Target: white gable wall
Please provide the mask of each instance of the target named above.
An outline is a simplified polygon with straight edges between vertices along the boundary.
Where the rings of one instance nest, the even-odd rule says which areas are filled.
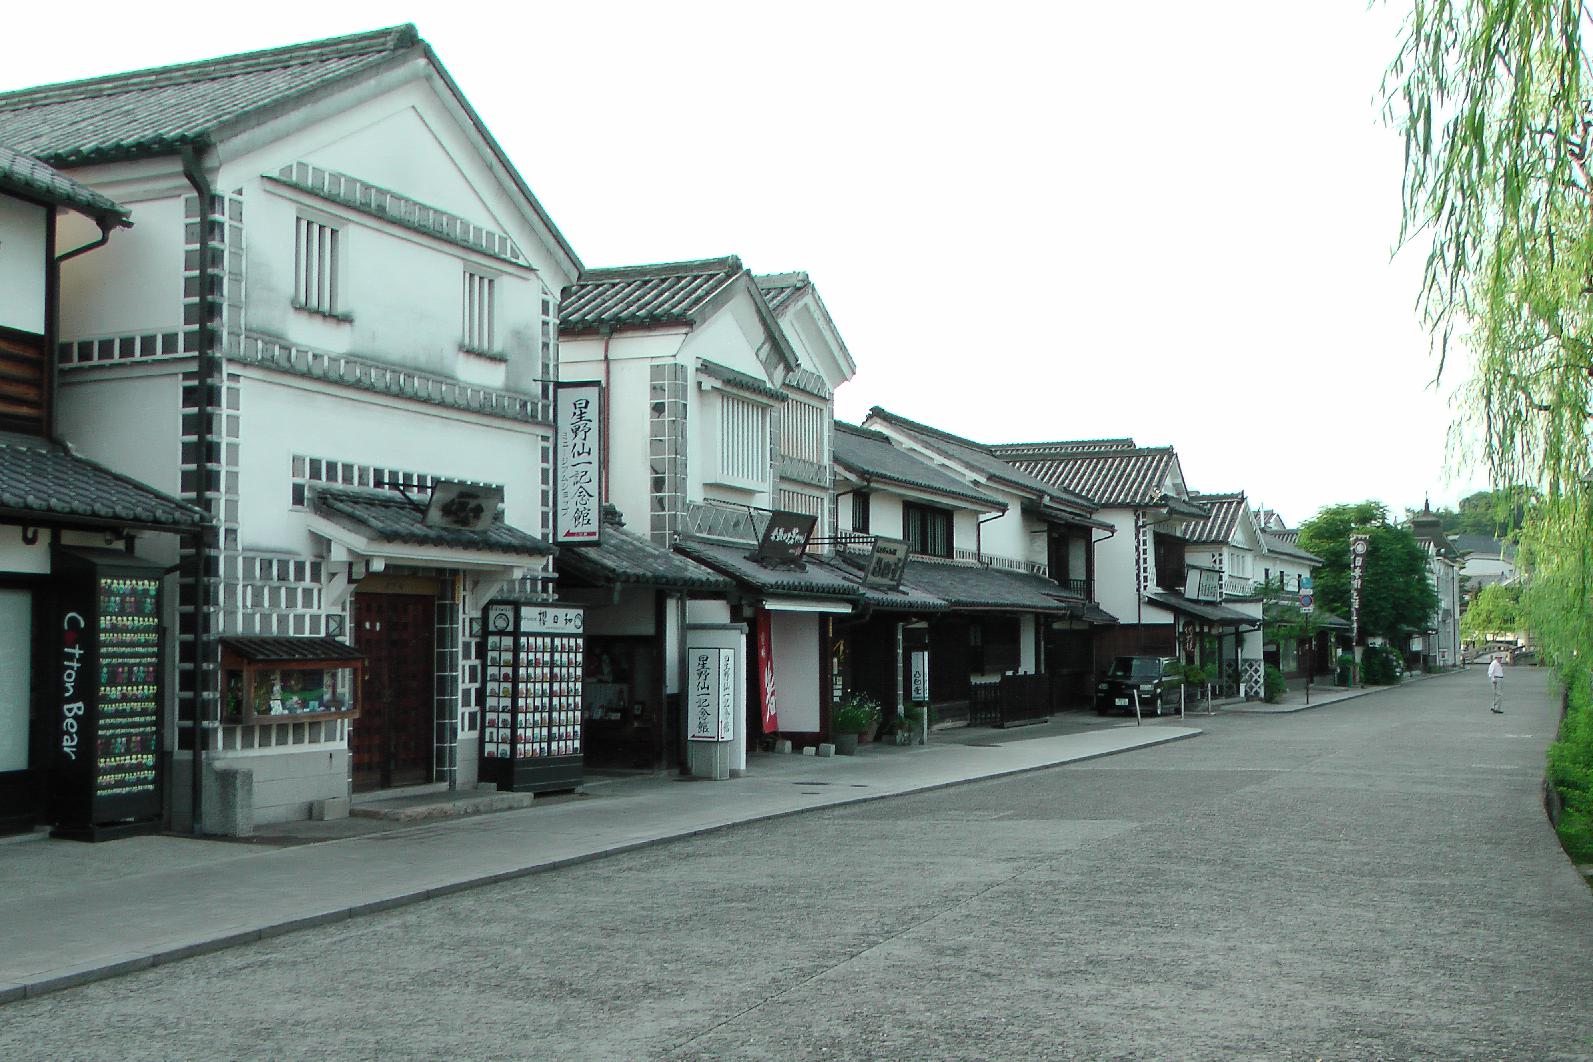
[[[46,255],[50,209],[0,193],[0,325],[41,336],[46,330],[45,278],[48,270]]]

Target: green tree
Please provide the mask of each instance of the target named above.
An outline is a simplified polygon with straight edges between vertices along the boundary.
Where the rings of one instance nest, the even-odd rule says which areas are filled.
[[[1313,575],[1317,600],[1323,608],[1344,617],[1350,617],[1350,535],[1365,532],[1370,539],[1363,572],[1359,625],[1361,635],[1383,637],[1402,650],[1410,636],[1426,631],[1439,602],[1428,573],[1427,553],[1408,528],[1390,525],[1386,508],[1378,502],[1366,502],[1328,506],[1300,527],[1299,546],[1324,560]]]
[[[1483,640],[1493,635],[1518,631],[1522,626],[1521,589],[1517,586],[1496,583],[1483,587],[1471,601],[1462,617],[1461,630],[1463,636],[1471,640]]]
[[[1523,525],[1529,507],[1536,494],[1530,487],[1519,486],[1497,490],[1478,491],[1459,500],[1456,527],[1446,529],[1468,534],[1482,535],[1502,539],[1515,534]]]

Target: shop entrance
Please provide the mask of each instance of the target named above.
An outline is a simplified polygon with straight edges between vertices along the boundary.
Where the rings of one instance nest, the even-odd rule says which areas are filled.
[[[433,755],[433,714],[435,598],[428,596],[385,593],[357,593],[354,597],[354,620],[357,647],[366,654],[358,717],[351,726],[350,745],[354,790],[361,791],[429,782]]]

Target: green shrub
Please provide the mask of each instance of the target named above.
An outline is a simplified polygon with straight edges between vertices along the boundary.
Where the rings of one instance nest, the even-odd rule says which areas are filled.
[[[1398,652],[1390,646],[1366,646],[1362,659],[1362,675],[1364,683],[1371,685],[1390,685],[1399,683],[1402,673],[1402,665]]]
[[[1275,703],[1287,692],[1287,683],[1280,669],[1269,664],[1264,667],[1263,698],[1266,703]]]
[[[1567,713],[1557,739],[1548,748],[1548,778],[1558,789],[1563,805],[1557,826],[1561,842],[1571,859],[1579,863],[1593,863],[1593,700],[1586,679],[1578,676],[1570,691]]]
[[[836,733],[850,733],[861,734],[881,719],[881,710],[879,702],[868,694],[857,691],[848,691],[834,710],[831,730]]]

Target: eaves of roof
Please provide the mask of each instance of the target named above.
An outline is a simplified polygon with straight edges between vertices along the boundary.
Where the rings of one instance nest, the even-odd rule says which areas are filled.
[[[52,206],[65,206],[89,216],[103,227],[129,227],[132,223],[127,209],[101,193],[73,179],[46,163],[0,144],[0,192],[7,192]]]
[[[1002,511],[1006,509],[1006,503],[957,480],[949,474],[896,446],[888,435],[836,421],[834,460],[836,465],[867,482],[882,482],[971,503],[983,509]]]
[[[707,359],[699,359],[697,370],[701,373],[737,389],[777,402],[784,402],[789,400],[787,395],[779,389],[748,374]]]

